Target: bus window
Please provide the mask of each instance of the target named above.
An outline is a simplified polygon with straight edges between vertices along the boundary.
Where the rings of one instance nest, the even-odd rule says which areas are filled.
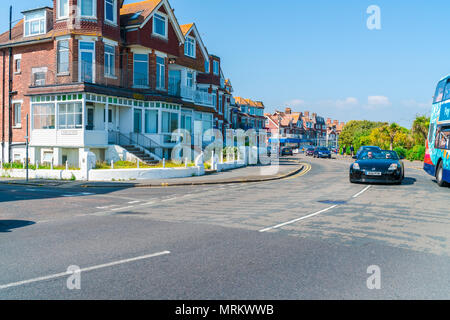
[[[429,144],[431,145],[433,136],[434,135],[435,123],[432,123],[430,126],[429,132],[428,139]]]
[[[450,82],[448,82],[445,87],[444,93],[443,96],[443,101],[450,99]]]
[[[442,127],[437,130],[436,141],[436,148],[449,150],[450,148],[450,126],[445,126],[447,127]]]
[[[437,103],[442,101],[443,97],[444,89],[447,82],[447,79],[440,81],[436,89],[436,92],[434,98],[434,102],[432,103]]]

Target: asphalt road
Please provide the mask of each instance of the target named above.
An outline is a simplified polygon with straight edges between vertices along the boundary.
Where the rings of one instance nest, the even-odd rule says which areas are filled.
[[[419,170],[409,168],[402,186],[349,184],[348,179],[348,163],[340,160],[314,159],[302,157],[302,161],[311,165],[310,171],[284,180],[256,183],[209,186],[138,189],[81,189],[0,185],[0,299],[450,299],[450,189],[438,187],[431,177]],[[67,288],[68,266],[80,266],[81,290],[71,290]],[[379,266],[381,289],[371,289],[367,287],[368,266]]]

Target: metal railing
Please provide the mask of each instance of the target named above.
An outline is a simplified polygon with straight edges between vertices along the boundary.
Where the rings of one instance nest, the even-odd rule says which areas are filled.
[[[138,146],[143,148],[155,155],[162,154],[163,147],[156,142],[152,139],[145,135],[140,133],[129,133],[128,135],[117,131],[109,131],[108,136],[108,143],[111,144],[123,146]]]

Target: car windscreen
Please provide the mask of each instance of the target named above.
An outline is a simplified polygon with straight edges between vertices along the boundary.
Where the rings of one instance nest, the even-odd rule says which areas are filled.
[[[317,151],[325,152],[329,150],[328,149],[324,147],[320,147],[322,148],[318,148]]]
[[[381,151],[375,151],[377,152],[370,151],[366,151],[362,153],[358,159],[359,160],[381,160],[388,159],[395,160],[399,160],[399,158],[396,152],[392,151],[383,150]]]

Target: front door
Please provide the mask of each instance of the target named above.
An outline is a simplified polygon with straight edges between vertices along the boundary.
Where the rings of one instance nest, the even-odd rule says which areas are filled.
[[[134,112],[134,130],[132,130],[136,133],[141,133],[142,131],[142,110],[138,109],[135,109]]]

